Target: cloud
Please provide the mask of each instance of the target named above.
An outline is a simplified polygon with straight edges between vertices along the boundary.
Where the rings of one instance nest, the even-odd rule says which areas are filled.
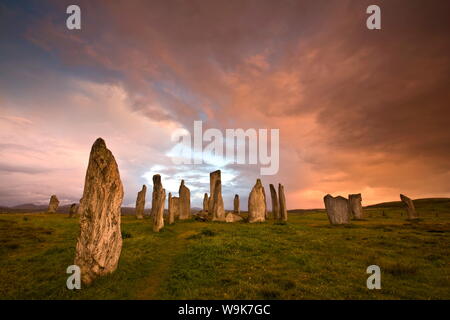
[[[450,195],[450,168],[448,163],[450,132],[448,126],[450,94],[448,90],[450,67],[447,13],[450,8],[448,1],[391,1],[382,3],[382,31],[370,31],[365,27],[366,9],[370,1],[164,1],[104,2],[78,1],[83,13],[82,30],[77,32],[68,31],[61,16],[68,2],[46,2],[46,9],[30,20],[4,51],[8,56],[2,61],[0,120],[9,124],[0,129],[1,141],[30,148],[24,152],[14,149],[2,162],[6,167],[52,169],[50,177],[32,173],[50,186],[43,188],[48,193],[58,186],[63,189],[61,178],[73,181],[73,188],[66,193],[76,198],[82,187],[83,171],[90,145],[97,136],[103,136],[117,157],[126,187],[126,204],[134,204],[136,191],[156,172],[162,174],[167,188],[175,192],[181,178],[185,178],[198,198],[208,189],[208,172],[216,169],[212,165],[177,167],[170,160],[171,134],[179,126],[191,131],[193,120],[203,120],[206,128],[271,128],[280,129],[280,170],[277,176],[262,177],[268,191],[268,183],[284,183],[289,207],[321,207],[323,195],[363,192],[364,204],[396,199],[401,191],[413,197]],[[226,206],[230,207],[234,193],[240,193],[242,204],[258,176],[259,167],[223,164],[222,171],[231,178],[224,187]],[[30,181],[29,174],[20,178],[16,184],[24,186]],[[13,201],[9,195],[0,201]],[[40,156],[35,147],[46,156]]]

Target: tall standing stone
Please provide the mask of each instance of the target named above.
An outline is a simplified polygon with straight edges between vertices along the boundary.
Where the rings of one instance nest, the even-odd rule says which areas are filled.
[[[161,182],[161,177],[158,173],[153,176],[153,183],[152,204],[151,213],[153,220],[153,232],[159,232],[164,226],[164,207],[165,199],[166,195]]]
[[[59,206],[59,201],[56,195],[52,195],[49,201],[48,209],[48,213],[55,213]]]
[[[260,179],[257,179],[256,183],[250,193],[248,200],[248,209],[249,213],[248,217],[250,223],[257,222],[264,222],[266,215],[266,204],[264,190]]]
[[[146,185],[142,185],[142,190],[138,192],[136,202],[136,217],[139,219],[143,219],[144,217],[145,204],[146,194],[147,189]]]
[[[169,193],[168,204],[168,222],[169,224],[173,224],[174,223],[176,218],[179,217],[179,198],[177,197],[172,197],[171,193]]]
[[[409,219],[418,219],[419,217],[415,209],[415,207],[413,201],[408,197],[402,194],[400,194],[400,198],[403,203],[405,206],[407,212],[408,218]]]
[[[180,218],[181,220],[185,220],[191,218],[191,211],[190,196],[190,192],[189,188],[186,187],[183,179],[179,188],[179,199],[180,197],[179,203],[180,209]]]
[[[279,206],[279,201],[278,199],[276,190],[273,184],[270,184],[270,189],[272,205],[272,213],[273,217],[275,220],[279,220],[280,219]]]
[[[119,260],[122,247],[121,224],[121,206],[123,199],[123,188],[117,164],[113,155],[107,148],[103,139],[99,138],[94,143],[91,150],[85,181],[83,196],[80,201],[79,209],[80,217],[80,232],[76,247],[76,254],[74,264],[80,267],[82,281],[86,284],[91,283],[96,277],[108,274],[116,270]]]
[[[74,204],[71,204],[69,211],[69,218],[73,217],[77,212],[78,208],[78,205],[76,203],[72,203]]]
[[[287,221],[288,219],[288,215],[287,210],[285,197],[284,190],[284,186],[280,184],[278,186],[279,205],[279,210],[280,220],[283,221]]]
[[[355,219],[363,219],[362,197],[361,194],[349,194],[348,202],[349,208],[350,217],[352,217]]]
[[[221,172],[220,170],[216,170],[216,171],[210,173],[210,193],[208,209],[208,213],[212,215],[214,203],[214,193],[216,185],[217,180],[221,180]]]
[[[209,199],[208,194],[206,193],[204,194],[203,205],[203,213],[208,213]]]
[[[212,213],[212,220],[215,221],[225,221],[226,216],[225,215],[224,204],[222,196],[221,181],[219,178],[215,183],[214,192],[212,196],[213,199],[212,204],[213,202]]]
[[[265,191],[264,186],[262,187],[263,193],[265,206],[265,210],[264,217],[265,215],[265,220],[268,220],[269,218],[269,216],[267,208],[267,202],[266,195]]]
[[[175,220],[180,218],[180,201],[179,197],[172,197],[172,207],[174,212],[174,216]]]
[[[348,224],[350,219],[349,218],[348,200],[341,196],[333,197],[329,194],[324,197],[324,202],[328,217],[331,224]]]
[[[237,193],[234,198],[233,205],[234,203],[234,212],[232,213],[237,214],[239,215],[240,213],[240,201],[239,196]]]

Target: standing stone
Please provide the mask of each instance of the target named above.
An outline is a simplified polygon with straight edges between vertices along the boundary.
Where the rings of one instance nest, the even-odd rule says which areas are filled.
[[[146,185],[142,185],[142,190],[138,192],[136,202],[136,216],[138,219],[142,219],[144,218],[144,214],[145,202],[147,188]]]
[[[50,199],[48,209],[48,213],[56,213],[56,209],[57,210],[59,205],[59,201],[56,195],[52,195]]]
[[[279,184],[278,188],[279,202],[279,213],[280,217],[279,219],[286,222],[288,219],[288,215],[287,210],[285,197],[284,190],[284,186],[280,184]]]
[[[179,207],[180,213],[180,219],[183,220],[190,219],[191,217],[190,195],[190,189],[186,187],[184,183],[185,183],[183,179],[179,188],[179,199],[180,197],[179,203],[180,209]]]
[[[237,193],[234,198],[234,212],[232,213],[237,214],[239,215],[240,213],[240,203],[239,196]]]
[[[173,224],[174,223],[176,218],[179,217],[179,198],[177,197],[172,197],[171,193],[169,193],[168,204],[168,222],[169,224]]]
[[[214,193],[216,185],[216,181],[219,180],[221,180],[221,171],[219,170],[215,171],[210,173],[210,194],[208,208],[208,213],[212,215],[214,203]]]
[[[250,193],[248,201],[248,210],[249,212],[248,217],[250,223],[257,222],[264,222],[266,215],[266,204],[264,190],[260,179],[257,179],[256,183]]]
[[[268,220],[269,218],[269,216],[267,208],[267,202],[265,190],[263,185],[262,189],[264,198],[265,207],[265,211],[264,216],[265,216],[265,220]]]
[[[349,194],[349,199],[348,201],[350,217],[352,217],[355,219],[363,219],[362,197],[361,194]]]
[[[400,194],[400,198],[401,200],[404,204],[407,212],[408,218],[409,219],[418,219],[419,217],[415,209],[415,207],[412,200],[408,197],[402,194]]]
[[[180,201],[179,197],[172,197],[172,208],[174,212],[174,216],[175,220],[180,218]]]
[[[153,186],[152,203],[151,214],[153,218],[153,232],[159,232],[164,226],[164,209],[165,199],[166,195],[161,182],[161,177],[158,173],[153,176]]]
[[[69,211],[69,218],[73,217],[77,212],[78,208],[78,205],[76,203],[72,203],[74,204],[71,204]]]
[[[91,150],[85,181],[83,196],[80,201],[79,209],[80,217],[80,232],[76,247],[76,254],[74,264],[80,267],[82,281],[86,284],[91,283],[96,277],[108,274],[116,270],[119,260],[122,247],[121,224],[121,206],[123,199],[123,188],[117,164],[113,155],[107,148],[103,139],[99,138],[94,143]]]
[[[333,197],[329,194],[324,197],[325,206],[327,213],[328,217],[331,224],[348,224],[350,219],[349,218],[348,200],[341,196]]]
[[[214,188],[214,192],[212,197],[213,199],[212,204],[213,202],[212,213],[212,220],[215,221],[225,221],[225,214],[223,198],[222,197],[221,180],[219,179],[220,180],[216,180],[216,184]]]
[[[270,189],[272,204],[272,213],[273,217],[275,220],[279,220],[280,219],[279,202],[276,190],[273,184],[270,184]]]
[[[204,194],[203,205],[203,213],[208,213],[209,198],[207,193]]]

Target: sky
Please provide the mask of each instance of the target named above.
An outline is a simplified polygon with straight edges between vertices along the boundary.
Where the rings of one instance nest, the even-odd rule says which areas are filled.
[[[363,205],[396,200],[401,192],[413,198],[450,197],[450,44],[449,1],[348,0],[282,1],[255,0],[123,1],[7,1],[0,2],[0,205],[12,206],[24,203],[46,204],[53,193],[65,204],[76,202],[81,198],[90,149],[96,138],[102,137],[117,160],[125,191],[124,206],[134,206],[137,193],[145,183],[148,187],[146,207],[151,207],[152,175],[158,173],[167,192],[177,195],[181,178],[191,190],[192,206],[201,207],[203,194],[209,191],[209,171],[222,170],[222,189],[226,208],[231,210],[234,194],[240,194],[242,207],[246,209],[247,197],[257,178],[261,178],[268,195],[269,183],[284,185],[288,209],[322,207],[325,194],[346,196],[351,193],[362,193]],[[277,175],[260,176],[260,165],[228,163],[220,161],[191,165],[176,165],[171,157],[175,143],[170,137],[180,128],[191,132],[195,120],[202,120],[205,129],[279,129],[279,149],[280,165]],[[76,3],[81,9],[81,31],[66,28],[66,7]],[[376,3],[381,9],[381,30],[368,30],[366,7]]]

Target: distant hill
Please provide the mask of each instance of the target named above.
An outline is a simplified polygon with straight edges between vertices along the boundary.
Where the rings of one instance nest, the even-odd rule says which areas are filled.
[[[426,198],[422,199],[417,199],[413,200],[414,205],[418,208],[443,209],[450,210],[450,198]],[[0,213],[25,213],[46,212],[48,205],[37,205],[28,203],[10,207],[4,206],[0,206]],[[391,202],[386,202],[366,206],[363,208],[402,208],[403,206],[402,201],[393,201]],[[312,211],[324,211],[323,207],[319,209],[296,209],[288,210],[289,213],[309,213]],[[121,209],[122,215],[135,215],[135,207],[122,207]],[[69,213],[70,205],[66,205],[60,206],[57,211],[59,213]],[[195,213],[202,209],[197,207],[192,207],[190,212]],[[150,215],[151,209],[147,207],[144,212],[145,215]],[[167,214],[167,209],[165,209],[165,214]]]
[[[450,209],[450,198],[425,198],[421,199],[417,199],[413,200],[414,205],[419,208],[422,207],[430,207],[434,206],[439,207],[449,207]],[[404,206],[402,202],[400,201],[393,201],[391,202],[386,202],[367,206],[364,208],[397,208],[402,207]]]
[[[48,206],[46,205],[37,205],[30,203],[26,203],[28,204],[22,204],[15,206],[14,206],[9,209],[22,210],[33,210],[33,211],[37,210],[42,211],[42,210],[46,210]]]

